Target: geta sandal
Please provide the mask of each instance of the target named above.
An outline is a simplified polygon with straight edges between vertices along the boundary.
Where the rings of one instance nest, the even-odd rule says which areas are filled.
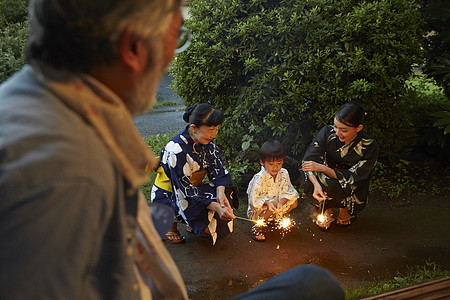
[[[175,231],[170,231],[165,234],[165,238],[163,240],[166,242],[174,244],[178,244],[185,243],[185,237],[181,235],[178,231],[174,232]]]

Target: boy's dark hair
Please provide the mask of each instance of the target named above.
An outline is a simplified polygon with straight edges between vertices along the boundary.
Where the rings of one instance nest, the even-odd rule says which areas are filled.
[[[286,156],[285,150],[283,146],[279,141],[275,140],[269,140],[264,143],[261,147],[259,151],[259,157],[262,162],[266,161],[270,159],[276,159],[283,158],[283,160]]]

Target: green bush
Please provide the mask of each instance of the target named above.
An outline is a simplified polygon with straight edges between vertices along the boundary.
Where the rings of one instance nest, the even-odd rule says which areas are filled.
[[[4,81],[21,68],[25,63],[24,49],[27,38],[27,1],[23,0],[1,0],[0,3],[0,83]]]
[[[209,102],[226,113],[226,119],[216,140],[226,158],[234,159],[241,150],[244,136],[250,135],[259,146],[268,138],[276,138],[284,144],[290,156],[300,158],[312,137],[322,125],[331,123],[334,112],[341,105],[349,100],[358,101],[370,112],[366,129],[381,145],[383,154],[391,154],[402,147],[404,141],[411,133],[403,100],[406,92],[404,83],[411,74],[411,65],[421,61],[421,21],[415,2],[410,0],[388,0],[370,1],[338,0],[275,1],[255,0],[251,1],[233,0],[190,0],[191,19],[185,24],[193,32],[193,42],[185,52],[179,54],[173,64],[174,90],[189,104]]]
[[[435,80],[430,78],[419,72],[415,72],[415,75],[407,83],[407,91],[406,96],[408,105],[407,110],[409,113],[409,119],[411,126],[411,131],[414,132],[414,139],[409,143],[414,146],[415,150],[426,154],[435,159],[444,165],[450,161],[450,134],[448,134],[450,127],[450,103],[444,93],[442,88],[438,86]]]
[[[449,51],[450,47],[450,1],[430,1],[424,0],[425,4],[423,9],[421,11],[426,22],[426,26],[428,33],[425,37],[426,61],[425,68],[425,72],[435,79],[444,90],[447,99],[450,99],[450,55]]]

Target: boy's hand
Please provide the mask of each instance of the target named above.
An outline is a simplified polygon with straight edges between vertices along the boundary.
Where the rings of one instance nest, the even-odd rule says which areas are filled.
[[[277,209],[277,201],[271,200],[266,202],[267,206],[267,209],[272,212],[275,212]]]

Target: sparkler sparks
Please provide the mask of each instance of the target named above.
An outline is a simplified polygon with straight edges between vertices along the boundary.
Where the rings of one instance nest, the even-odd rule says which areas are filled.
[[[278,215],[270,219],[266,222],[265,219],[261,218],[257,220],[253,220],[236,216],[237,220],[238,219],[254,222],[256,227],[261,227],[259,228],[265,227],[270,231],[279,230],[282,239],[285,235],[291,231],[291,230],[295,225],[296,224],[294,220],[289,217],[285,216]]]
[[[258,219],[257,221],[253,221],[255,222],[257,226],[264,227],[268,226],[267,225],[264,219]]]
[[[327,229],[329,225],[329,220],[328,216],[322,213],[318,215],[317,214],[316,220],[317,221],[315,221],[317,225],[325,229]]]
[[[295,221],[288,217],[283,217],[275,220],[276,222],[276,228],[280,230],[281,238],[285,238],[284,237],[287,233],[291,231],[291,230],[295,225]]]
[[[325,204],[325,199],[322,204],[322,206],[321,213],[317,215],[315,220],[314,222],[323,230],[327,230],[333,220],[333,218],[324,212]]]

